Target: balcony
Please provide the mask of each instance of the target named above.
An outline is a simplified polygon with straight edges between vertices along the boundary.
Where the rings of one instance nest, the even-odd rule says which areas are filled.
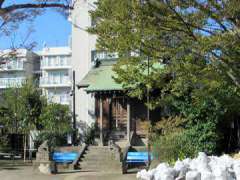
[[[5,63],[7,64],[2,64],[0,67],[0,71],[22,71],[24,70],[23,61],[13,61],[15,60]]]
[[[71,99],[69,95],[67,94],[64,94],[60,95],[51,95],[48,97],[48,101],[50,102],[57,103],[65,105],[70,105],[71,103]]]
[[[0,78],[0,89],[2,89],[12,87],[18,87],[22,85],[22,84],[25,80],[25,78]]]
[[[40,87],[69,87],[71,86],[71,82],[69,77],[67,76],[59,76],[57,77],[41,77],[40,80]]]
[[[118,54],[116,53],[109,53],[105,51],[100,51],[95,50],[91,51],[91,60],[92,62],[96,61],[97,58],[99,61],[104,60],[116,60],[118,58]]]
[[[41,69],[47,70],[58,69],[69,69],[71,68],[70,57],[62,57],[56,56],[58,57],[46,57],[41,60]]]

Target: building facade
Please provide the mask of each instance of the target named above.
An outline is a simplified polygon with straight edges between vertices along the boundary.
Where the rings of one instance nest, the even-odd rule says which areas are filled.
[[[71,64],[71,49],[68,47],[45,47],[39,54],[41,58],[41,62],[40,69],[41,70],[40,85],[39,85],[42,90],[43,94],[47,97],[48,101],[51,102],[58,103],[71,106],[71,91],[72,85],[71,81],[72,77]]]
[[[10,87],[16,87],[21,86],[22,83],[27,79],[32,79],[36,82],[37,86],[39,82],[40,68],[40,59],[38,55],[32,52],[25,49],[19,49],[15,51],[9,50],[4,50],[0,52],[1,61],[0,70],[0,90],[3,90]]]
[[[89,10],[94,10],[94,2],[97,0],[76,0],[74,3],[74,9],[71,14],[70,19],[72,26],[72,38],[71,42],[72,52],[72,68],[76,75],[76,82],[80,82],[89,71],[93,65],[92,59],[92,55],[96,48],[95,49],[96,40],[96,36],[90,34],[85,30],[93,24],[90,17]],[[75,91],[76,99],[76,115],[77,125],[79,128],[79,130],[84,130],[88,126],[95,122],[95,102],[94,97],[90,94],[88,94],[82,89]]]

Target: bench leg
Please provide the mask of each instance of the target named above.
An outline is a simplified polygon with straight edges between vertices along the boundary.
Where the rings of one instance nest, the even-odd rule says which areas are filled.
[[[127,173],[128,165],[127,163],[123,163],[122,166],[122,174],[126,174]]]
[[[52,162],[51,165],[51,170],[53,174],[57,174],[58,170],[57,169],[57,163],[56,162]]]

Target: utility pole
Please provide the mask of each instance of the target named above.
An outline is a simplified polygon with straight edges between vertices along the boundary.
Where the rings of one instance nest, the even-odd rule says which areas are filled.
[[[76,125],[76,104],[75,99],[76,101],[75,90],[75,72],[73,69],[73,75],[72,73],[73,77],[73,84],[72,89],[73,105],[73,143],[75,146],[77,142],[76,141],[77,132]]]

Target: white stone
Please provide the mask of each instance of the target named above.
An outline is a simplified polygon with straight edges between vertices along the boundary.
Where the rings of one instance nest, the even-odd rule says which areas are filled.
[[[49,164],[43,164],[41,163],[39,167],[39,171],[44,174],[51,174],[51,169]]]
[[[233,165],[233,170],[235,174],[236,178],[236,180],[240,180],[240,161],[235,161]]]
[[[201,180],[201,174],[197,171],[188,171],[186,174],[186,180]]]
[[[219,156],[221,157],[213,156],[208,156],[204,153],[199,153],[198,157],[192,160],[188,158],[182,161],[178,160],[172,168],[169,164],[165,163],[160,163],[156,169],[148,170],[150,171],[143,170],[138,173],[137,177],[142,180],[240,180],[240,160],[236,160],[227,155]]]
[[[186,174],[189,168],[189,164],[184,163],[184,161],[180,161],[178,160],[175,164],[174,168],[177,174],[175,175],[178,176],[180,178],[181,177],[185,177]]]
[[[208,171],[203,171],[205,172],[201,172],[201,180],[215,180],[215,177],[213,173]]]

